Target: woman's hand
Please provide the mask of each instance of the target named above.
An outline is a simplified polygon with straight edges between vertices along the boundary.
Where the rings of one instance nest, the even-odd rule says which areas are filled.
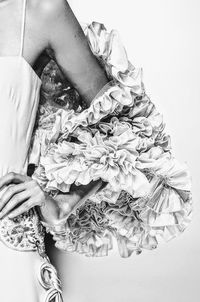
[[[55,198],[51,197],[48,193],[43,190],[37,182],[29,176],[13,172],[10,172],[0,178],[0,190],[6,188],[0,199],[0,219],[7,215],[11,219],[25,212],[34,207],[38,207],[41,217],[45,222],[52,224],[59,222],[59,220],[66,217],[74,211],[75,211],[77,207],[87,200],[88,197],[93,194],[102,187],[102,180],[93,181],[87,185],[83,185],[77,186],[72,183],[70,192],[58,194]]]
[[[81,198],[81,195],[74,192],[65,194],[61,194],[57,196],[57,198],[51,196],[41,188],[39,184],[29,176],[13,172],[10,172],[0,178],[0,190],[6,188],[0,199],[0,219],[6,216],[12,219],[21,214],[29,210],[34,207],[38,207],[39,212],[45,222],[52,224],[56,223],[59,219],[68,213]]]
[[[91,181],[88,185],[80,185],[78,186],[73,183],[70,188],[70,192],[64,193],[60,192],[57,196],[52,198],[52,202],[50,199],[39,208],[41,219],[50,225],[59,224],[59,221],[67,220],[67,217],[73,213],[75,214],[77,208],[81,206],[89,197],[97,192],[97,191],[107,184],[100,179],[95,181]]]
[[[7,215],[9,218],[13,218],[27,211],[33,207],[38,206],[42,206],[47,203],[49,196],[42,189],[37,182],[30,177],[29,176],[13,172],[10,172],[0,178],[0,190],[5,189],[5,190],[0,199],[0,219]]]
[[[75,192],[69,192],[65,193],[59,193],[57,196],[53,197],[49,197],[45,203],[41,206],[38,208],[40,216],[42,221],[47,223],[51,225],[58,224],[61,220],[65,219],[71,214],[74,209],[76,205],[78,205],[81,199],[81,195]]]

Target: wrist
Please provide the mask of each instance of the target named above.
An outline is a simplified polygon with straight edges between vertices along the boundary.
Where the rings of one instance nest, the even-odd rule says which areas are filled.
[[[51,226],[51,228],[56,225],[60,227],[67,219],[71,213],[75,213],[76,209],[82,205],[90,196],[94,194],[102,188],[106,183],[100,179],[93,181],[86,185],[80,185],[78,186],[72,183],[71,187],[70,192],[64,193],[59,191],[53,199],[46,191],[46,199],[42,206],[39,207],[39,212],[41,220],[43,224]]]
[[[67,218],[73,213],[75,213],[77,208],[84,204],[87,199],[92,195],[102,188],[106,183],[100,179],[96,180],[98,181],[93,181],[87,185],[76,186],[74,183],[71,187],[71,191],[66,194],[58,193],[56,197],[56,201],[60,204],[59,208],[59,212],[58,219],[49,219],[49,216],[43,218],[41,222],[44,227],[45,227],[46,231],[52,235],[54,240],[58,242],[65,240],[68,230],[68,225]],[[58,200],[62,201],[59,203]]]
[[[40,206],[37,206],[37,208],[40,218],[41,221],[50,224],[55,224],[59,219],[61,209],[60,208],[58,202],[56,202],[55,197],[52,196],[56,196],[58,195],[51,192],[45,192],[45,198],[43,202]]]

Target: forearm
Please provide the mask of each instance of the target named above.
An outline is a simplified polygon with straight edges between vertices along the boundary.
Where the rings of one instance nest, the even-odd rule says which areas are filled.
[[[70,191],[69,193],[64,193],[60,192],[57,196],[56,198],[60,200],[60,213],[59,218],[62,219],[69,216],[72,212],[75,213],[76,209],[82,205],[91,195],[95,194],[99,190],[103,188],[107,183],[102,181],[103,180],[99,179],[95,181],[92,181],[86,185],[80,185],[78,186],[73,183],[71,186]]]

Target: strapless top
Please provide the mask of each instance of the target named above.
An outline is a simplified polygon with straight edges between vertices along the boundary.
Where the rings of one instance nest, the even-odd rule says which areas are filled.
[[[27,173],[28,161],[28,152],[29,148],[39,102],[40,90],[42,81],[31,66],[23,56],[5,56],[0,58],[0,140],[1,144],[0,153],[0,177],[9,172],[15,172],[25,174]],[[38,229],[39,221],[37,216],[33,209],[29,212],[19,216],[13,220],[6,218],[6,217],[0,220],[0,240],[10,247],[19,250],[35,250],[35,242],[33,241],[40,239],[40,230]],[[1,197],[5,189],[4,187],[0,192],[0,197]]]

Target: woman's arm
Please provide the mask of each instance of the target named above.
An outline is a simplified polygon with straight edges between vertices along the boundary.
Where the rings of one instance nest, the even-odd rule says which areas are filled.
[[[42,190],[39,184],[29,176],[18,173],[13,172],[9,172],[0,178],[0,190],[5,189],[5,190],[1,196],[0,203],[0,219],[4,218],[4,216],[8,216],[10,218],[14,218],[23,213],[27,211],[33,207],[37,207],[43,221],[52,225],[56,224],[62,219],[68,216],[71,212],[75,210],[77,206],[84,201],[88,197],[99,189],[102,185],[102,181],[96,181],[92,182],[85,186],[81,186],[77,187],[73,184],[69,193],[63,194],[59,194],[53,199],[49,194]]]
[[[49,43],[48,48],[52,50],[52,54],[56,62],[66,78],[79,93],[82,99],[87,105],[89,107],[91,102],[98,93],[109,81],[106,74],[105,69],[103,69],[89,47],[88,41],[82,29],[68,3],[66,0],[61,0],[49,1],[47,0],[43,8],[48,20]],[[78,186],[72,185],[71,188],[72,195],[61,193],[57,197],[57,201],[61,201],[59,208],[64,213],[63,209],[67,208],[70,212],[76,204],[79,203],[88,192],[92,191],[99,182],[99,186],[103,187],[106,183],[100,179],[85,186]],[[41,210],[43,218],[45,219],[45,212],[47,213],[44,206]],[[67,202],[67,207],[63,205]]]
[[[91,102],[98,93],[109,81],[104,69],[99,65],[98,61],[90,49],[89,45],[80,25],[73,13],[66,0],[46,0],[39,3],[42,7],[44,17],[48,26],[48,48],[52,50],[54,58],[64,75],[79,93],[83,100],[89,107]],[[9,214],[13,218],[35,206],[40,206],[45,221],[52,220],[61,215],[65,215],[68,210],[72,210],[89,192],[94,192],[95,187],[98,189],[104,183],[100,180],[95,181],[85,186],[72,187],[72,192],[68,194],[59,194],[54,203],[52,198],[45,194],[35,181],[29,177],[15,173],[9,173],[0,179],[0,188],[5,185],[8,186],[1,199],[0,213],[0,219]],[[64,207],[64,203],[69,203]],[[65,207],[66,211],[63,211]],[[46,57],[45,64],[46,66]]]
[[[49,48],[51,48],[53,52],[55,60],[63,73],[72,85],[79,93],[83,100],[89,106],[92,100],[106,83],[109,81],[104,69],[100,65],[98,61],[90,49],[87,39],[80,25],[66,0],[46,0],[43,4],[44,15],[46,15],[48,27],[48,38]]]

